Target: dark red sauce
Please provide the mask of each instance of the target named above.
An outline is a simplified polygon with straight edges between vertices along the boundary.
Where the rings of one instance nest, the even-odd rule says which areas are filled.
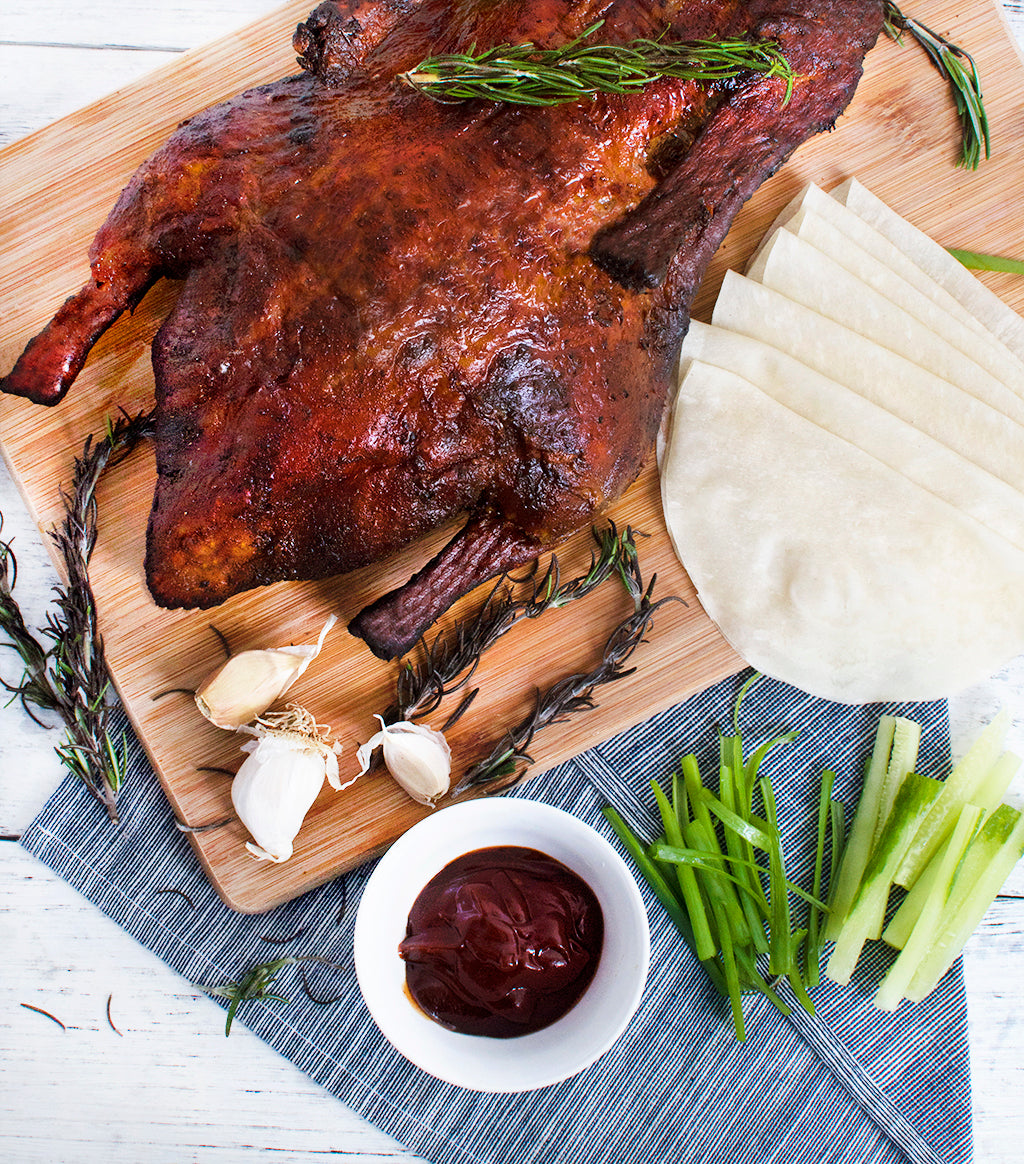
[[[521,1036],[553,1023],[575,1004],[592,980],[602,951],[604,925],[601,907],[589,885],[562,863],[536,850],[513,846],[500,846],[473,851],[448,864],[420,892],[409,915],[406,937],[400,944],[409,992],[421,1009],[445,1027],[463,1033],[502,1038]]]

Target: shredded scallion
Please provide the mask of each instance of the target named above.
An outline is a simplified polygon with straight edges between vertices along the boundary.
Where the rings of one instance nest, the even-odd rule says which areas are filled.
[[[771,737],[745,760],[738,716],[745,695],[761,676],[755,675],[739,690],[734,706],[732,734],[719,736],[717,789],[704,784],[696,755],[685,754],[673,776],[670,797],[655,780],[651,784],[660,820],[662,834],[647,844],[630,831],[611,805],[604,812],[647,882],[730,1005],[736,1039],[746,1038],[742,996],[755,992],[766,996],[783,1014],[789,1011],[774,989],[775,980],[786,978],[797,1001],[812,1015],[815,1007],[808,991],[819,982],[821,920],[828,908],[822,901],[826,846],[832,844],[831,870],[835,870],[843,817],[831,797],[832,773],[823,774],[818,823],[814,884],[810,893],[788,879],[772,783],[760,770],[771,747],[794,739],[795,731]],[[795,927],[793,901],[806,902],[807,924]]]

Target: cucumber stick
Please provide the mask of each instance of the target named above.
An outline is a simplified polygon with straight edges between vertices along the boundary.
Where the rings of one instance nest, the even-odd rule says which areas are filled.
[[[882,1011],[894,1011],[902,1000],[923,958],[932,945],[942,912],[953,890],[956,876],[965,853],[978,827],[984,812],[980,807],[967,805],[961,811],[951,836],[943,849],[933,882],[922,904],[919,917],[901,953],[889,970],[875,995],[874,1003]]]
[[[984,824],[965,854],[952,892],[943,911],[940,925],[927,952],[921,960],[906,992],[906,998],[919,1002],[932,992],[959,954],[999,892],[1014,867],[1024,854],[1024,816],[1016,809],[1004,804],[999,806]]]
[[[1020,757],[1011,752],[1005,752],[999,758],[977,788],[972,802],[986,810],[987,817],[1004,799],[1014,778],[1017,774],[1022,762]]]
[[[862,791],[844,849],[842,859],[830,898],[830,912],[823,936],[829,942],[837,939],[854,900],[870,855],[895,729],[896,716],[883,715],[879,721],[872,753],[866,769]]]
[[[903,949],[916,923],[928,894],[939,876],[939,869],[947,846],[948,840],[935,854],[913,884],[882,936],[883,940],[893,947]],[[983,821],[999,806],[1020,766],[1022,760],[1013,753],[1005,752],[993,765],[976,790],[971,802],[983,810]]]
[[[943,786],[939,781],[911,772],[898,789],[891,813],[877,844],[869,857],[854,900],[838,934],[826,971],[829,978],[841,985],[848,983],[864,944],[878,926],[879,918],[884,916],[885,908],[894,875]]]
[[[894,717],[894,731],[890,755],[882,785],[882,790],[872,842],[877,843],[891,811],[897,792],[907,775],[916,765],[921,735],[920,723],[903,717]]]
[[[941,795],[932,808],[896,872],[894,879],[900,886],[911,887],[952,830],[963,804],[974,803],[975,791],[985,778],[1001,752],[1010,721],[1004,708],[985,728],[966,754],[952,770],[944,782]]]

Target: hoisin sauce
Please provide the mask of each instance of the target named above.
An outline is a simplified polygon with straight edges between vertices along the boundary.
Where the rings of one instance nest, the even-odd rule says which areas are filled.
[[[604,922],[600,905],[590,887],[564,864],[532,848],[501,846],[472,851],[447,865],[422,890],[410,911],[406,936],[398,949],[406,964],[407,987],[417,1006],[443,1026],[462,1033],[507,1038],[528,1034],[555,1022],[577,1002],[593,978],[602,950]]]

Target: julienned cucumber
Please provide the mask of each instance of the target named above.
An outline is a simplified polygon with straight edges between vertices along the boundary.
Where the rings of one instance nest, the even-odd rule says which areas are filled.
[[[841,985],[848,982],[867,937],[874,936],[896,880],[910,889],[882,937],[902,950],[879,989],[874,1002],[883,1010],[894,1010],[904,997],[918,1002],[933,990],[960,952],[1024,851],[1024,824],[1020,811],[1001,802],[1021,763],[1016,755],[1001,752],[1009,718],[1001,712],[942,783],[912,772],[897,785],[891,811],[880,821],[892,785],[886,782],[895,764],[892,755],[897,728],[896,717],[882,717],[860,802],[841,867],[830,898],[830,932],[836,943],[825,973]]]
[[[826,940],[835,942],[853,903],[872,849],[882,795],[895,729],[896,717],[883,714],[877,727],[874,748],[866,768],[863,787],[845,845],[836,881],[830,888],[830,912],[824,934]]]
[[[826,975],[843,986],[848,982],[865,942],[879,927],[879,918],[883,916],[894,876],[915,835],[941,791],[941,782],[910,772],[897,790],[892,809],[867,864],[851,908],[837,936],[835,946],[826,968]]]
[[[967,850],[941,920],[941,927],[917,967],[906,995],[911,1001],[920,1001],[932,992],[960,953],[1024,852],[1024,818],[1019,811],[1007,805],[1001,805],[992,815]]]
[[[899,884],[908,888],[913,884],[951,831],[960,807],[965,803],[975,803],[974,794],[1000,755],[1009,724],[1009,715],[1003,710],[987,726],[963,758],[951,771],[945,781],[941,795],[915,837],[894,879]]]
[[[836,885],[830,900],[830,913],[825,932],[826,940],[836,941],[853,904],[870,858],[887,823],[899,786],[915,766],[920,738],[920,726],[910,719],[884,714],[879,721],[872,753],[866,769],[863,789],[845,847]],[[878,937],[884,913],[884,900],[881,915],[876,911],[868,937]]]
[[[886,975],[874,999],[876,1007],[888,1011],[895,1010],[906,993],[923,957],[931,946],[943,909],[947,904],[956,872],[977,829],[984,811],[976,806],[965,805],[961,810],[953,833],[945,845],[934,878],[922,903],[918,924],[913,928],[902,951]]]
[[[899,949],[904,947],[920,915],[925,899],[940,875],[939,871],[949,842],[947,841],[938,850],[916,880],[882,935],[887,944]],[[1022,760],[1015,754],[1007,752],[998,759],[972,799],[983,812],[982,821],[997,808],[1005,796]]]

